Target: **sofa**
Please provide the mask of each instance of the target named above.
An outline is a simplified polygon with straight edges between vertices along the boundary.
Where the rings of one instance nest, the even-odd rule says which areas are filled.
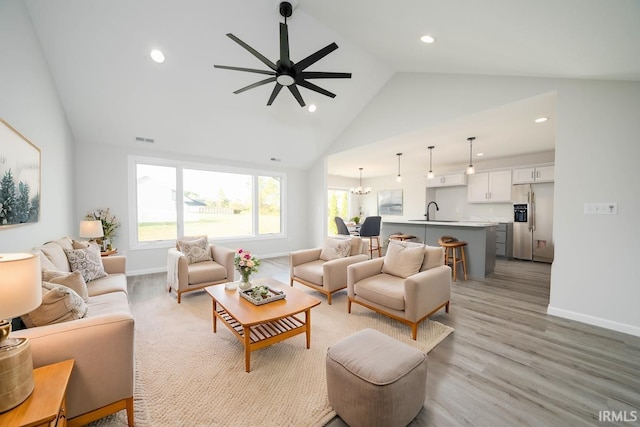
[[[127,411],[128,425],[133,427],[134,343],[134,319],[130,310],[127,291],[126,257],[113,255],[101,258],[106,276],[86,282],[86,313],[82,318],[13,331],[11,336],[29,338],[34,368],[69,359],[75,360],[66,396],[68,426],[83,425],[124,409]],[[70,273],[72,269],[64,250],[74,250],[72,239],[65,237],[34,248],[40,257],[43,274],[54,271]]]
[[[360,238],[355,237],[330,237],[325,240],[322,247],[295,251],[289,254],[290,276],[290,285],[293,286],[294,281],[312,288],[326,295],[328,304],[331,305],[332,294],[347,287],[347,267],[352,264],[368,260],[368,242]]]

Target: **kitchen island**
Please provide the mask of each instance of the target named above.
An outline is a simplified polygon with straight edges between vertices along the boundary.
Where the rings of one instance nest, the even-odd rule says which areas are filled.
[[[388,242],[389,235],[396,234],[408,234],[416,236],[416,241],[432,246],[439,246],[438,239],[442,236],[452,236],[467,243],[465,250],[468,277],[477,278],[483,278],[493,273],[495,267],[496,253],[496,228],[498,224],[490,222],[421,220],[386,220],[382,221],[381,234],[382,242]]]

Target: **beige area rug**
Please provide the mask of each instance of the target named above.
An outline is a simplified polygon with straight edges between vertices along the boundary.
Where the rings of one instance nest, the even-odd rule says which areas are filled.
[[[451,333],[454,329],[437,322],[425,321],[419,326],[417,342],[410,339],[410,327],[356,305],[352,306],[352,313],[348,315],[346,291],[335,294],[331,306],[327,305],[325,297],[297,285],[299,289],[319,297],[323,303],[311,310],[312,327],[311,348],[306,350],[304,333],[251,354],[251,373],[245,373],[243,346],[227,328],[219,323],[217,333],[212,333],[211,300],[208,294],[199,291],[184,296],[180,305],[174,297],[166,295],[131,305],[136,321],[136,362],[135,419],[137,427],[190,426],[321,426],[336,416],[327,399],[325,371],[325,359],[327,348],[338,341],[364,328],[374,328],[427,353]],[[94,426],[126,426],[126,418],[122,412],[96,422]]]

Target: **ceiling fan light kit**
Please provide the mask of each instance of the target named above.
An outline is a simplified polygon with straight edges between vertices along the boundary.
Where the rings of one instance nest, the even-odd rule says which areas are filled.
[[[290,58],[287,18],[292,15],[293,9],[291,2],[284,1],[279,4],[280,15],[284,17],[284,23],[280,23],[280,58],[274,63],[247,44],[229,32],[227,36],[240,45],[267,66],[270,70],[266,70],[220,65],[214,65],[215,68],[269,75],[270,77],[234,91],[235,95],[266,84],[276,82],[266,106],[271,106],[283,87],[287,87],[300,106],[304,107],[305,103],[299,91],[298,86],[308,89],[332,98],[337,95],[308,81],[312,79],[333,78],[351,78],[351,73],[333,72],[320,72],[304,71],[309,67],[338,48],[337,43],[332,43],[296,63],[293,62]]]

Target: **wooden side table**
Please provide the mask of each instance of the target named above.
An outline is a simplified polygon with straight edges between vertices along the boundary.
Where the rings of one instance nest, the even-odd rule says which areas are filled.
[[[111,249],[113,250],[109,250],[101,252],[101,256],[103,257],[119,253],[117,249]]]
[[[67,387],[74,363],[73,359],[41,367],[34,370],[34,391],[22,404],[10,410],[0,414],[0,426],[31,427],[63,427],[67,426],[66,413],[66,393]]]

